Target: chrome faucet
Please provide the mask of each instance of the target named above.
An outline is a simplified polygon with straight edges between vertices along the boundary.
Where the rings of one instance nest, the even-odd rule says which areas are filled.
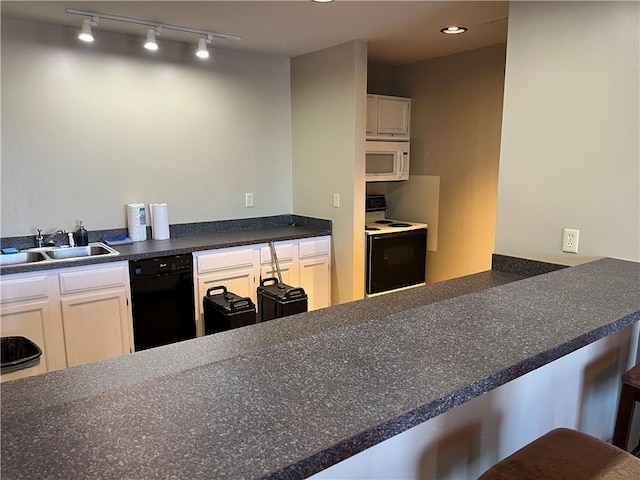
[[[39,247],[46,246],[55,246],[55,243],[56,244],[54,239],[57,235],[61,234],[65,234],[67,233],[63,230],[59,230],[47,236],[46,238],[42,239],[41,230],[38,230],[39,233],[37,237],[36,236],[36,241]]]

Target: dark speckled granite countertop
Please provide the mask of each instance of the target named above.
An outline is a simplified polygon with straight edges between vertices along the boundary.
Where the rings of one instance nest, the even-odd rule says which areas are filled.
[[[164,240],[148,240],[125,245],[111,247],[119,252],[119,256],[85,258],[77,260],[7,266],[0,269],[2,275],[80,266],[163,256],[167,256],[228,247],[265,243],[271,240],[276,241],[297,239],[331,235],[331,221],[287,215],[263,219],[249,219],[242,222],[208,222],[200,224],[188,224],[172,227],[171,239]],[[20,241],[32,241],[31,237],[21,237]],[[11,246],[11,239],[3,239],[3,243]],[[101,240],[92,233],[92,242]],[[33,245],[26,245],[19,248],[27,248]],[[111,235],[122,232],[114,231]]]
[[[545,364],[640,320],[640,263],[605,259],[525,279],[516,275],[494,271],[319,310],[96,363],[2,384],[1,388],[2,416],[2,479],[29,478],[303,478],[465,402]]]

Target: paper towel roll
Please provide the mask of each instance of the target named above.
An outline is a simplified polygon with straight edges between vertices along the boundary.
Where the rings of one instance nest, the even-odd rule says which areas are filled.
[[[155,203],[150,205],[152,223],[152,235],[153,239],[159,240],[170,239],[170,233],[168,215],[168,207],[166,203]]]
[[[147,236],[146,229],[146,211],[144,203],[132,203],[127,205],[127,216],[129,236],[134,242],[146,240]]]

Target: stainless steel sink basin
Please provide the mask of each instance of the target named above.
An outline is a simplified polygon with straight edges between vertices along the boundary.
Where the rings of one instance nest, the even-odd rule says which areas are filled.
[[[6,254],[0,255],[0,266],[19,265],[29,263],[40,262],[48,259],[40,252],[20,252],[13,254]]]
[[[50,263],[63,260],[80,260],[98,256],[114,256],[119,255],[119,252],[103,243],[98,242],[91,243],[87,246],[75,247],[47,247],[27,249],[21,251],[15,254],[6,254],[0,255],[0,266],[15,266],[38,262]]]
[[[73,247],[62,247],[46,251],[45,254],[55,260],[88,257],[103,255],[116,255],[119,253],[104,244],[91,244],[87,246]]]

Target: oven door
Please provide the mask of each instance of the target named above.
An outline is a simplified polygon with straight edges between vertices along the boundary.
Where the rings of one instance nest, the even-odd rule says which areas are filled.
[[[367,235],[367,249],[366,294],[373,294],[425,283],[426,269],[427,229],[417,229],[402,232],[381,234]]]

